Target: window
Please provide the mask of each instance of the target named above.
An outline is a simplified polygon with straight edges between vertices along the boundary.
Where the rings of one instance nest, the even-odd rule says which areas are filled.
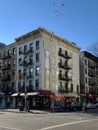
[[[65,72],[65,76],[67,79],[68,75],[68,72]]]
[[[10,70],[9,72],[8,70],[7,75],[10,76],[11,74]]]
[[[30,49],[33,49],[33,43],[30,43]]]
[[[85,65],[87,65],[87,60],[85,58]]]
[[[59,59],[59,65],[62,65],[62,59]]]
[[[27,57],[24,57],[24,61],[26,62],[27,61]]]
[[[68,83],[65,83],[65,91],[68,91]]]
[[[63,49],[59,48],[59,52],[62,52],[62,50]]]
[[[32,80],[29,80],[29,86],[32,85]]]
[[[16,63],[16,59],[12,59],[12,65],[15,65]]]
[[[71,92],[73,92],[73,84],[71,84]]]
[[[12,75],[15,75],[15,71],[13,69],[12,71]]]
[[[29,90],[30,92],[34,90],[32,83],[32,80],[29,80]]]
[[[77,85],[77,92],[79,92],[79,85]]]
[[[36,41],[36,50],[39,49],[39,41]]]
[[[0,72],[0,77],[1,79],[1,75],[2,75]]]
[[[39,88],[39,80],[38,78],[35,82],[35,89],[38,90]]]
[[[59,90],[62,90],[62,82],[59,82]]]
[[[32,66],[29,70],[29,75],[33,75],[33,68]]]
[[[64,64],[66,68],[68,66],[68,62],[66,60]]]
[[[5,56],[8,56],[8,52],[6,50],[4,53]]]
[[[8,61],[8,65],[11,65],[11,61],[9,59]]]
[[[23,76],[26,76],[27,70],[28,69],[23,69]]]
[[[2,63],[0,63],[0,68],[2,68]]]
[[[21,92],[21,82],[18,82],[18,91]]]
[[[11,50],[8,50],[8,55],[11,55]]]
[[[21,70],[18,70],[18,73],[20,77],[21,75]]]
[[[62,70],[59,70],[59,78],[63,77],[62,76]]]
[[[22,63],[22,59],[20,57],[18,62],[20,66]]]
[[[7,91],[10,91],[10,83],[7,83]]]
[[[85,68],[85,74],[87,74],[87,68]]]
[[[30,61],[33,61],[33,55],[30,55],[29,59],[30,57]]]
[[[12,92],[16,91],[15,90],[15,89],[14,86],[15,88],[15,83],[13,81],[12,84]]]
[[[86,85],[87,83],[87,76],[85,79]]]
[[[39,71],[40,69],[38,65],[36,68],[36,75],[39,75]]]
[[[40,61],[39,60],[39,53],[37,53],[36,56],[36,62]]]
[[[69,55],[68,54],[66,50],[65,52],[65,56]]]
[[[13,48],[12,50],[12,54],[15,55],[16,53],[16,48]]]
[[[19,55],[22,54],[22,47],[20,47],[19,50]]]
[[[24,52],[28,51],[27,50],[27,45],[25,45],[24,48]]]

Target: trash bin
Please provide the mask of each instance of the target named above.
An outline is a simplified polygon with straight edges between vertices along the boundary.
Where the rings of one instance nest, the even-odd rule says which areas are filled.
[[[19,110],[22,111],[23,111],[23,105],[21,101],[19,103]]]
[[[23,106],[19,106],[19,110],[22,111],[23,111]]]

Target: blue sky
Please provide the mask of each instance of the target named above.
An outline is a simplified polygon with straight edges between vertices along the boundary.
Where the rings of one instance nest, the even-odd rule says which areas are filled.
[[[6,43],[7,45],[15,41],[14,40],[14,39],[26,33],[38,28],[39,27],[43,27],[53,32],[63,38],[69,41],[74,42],[84,51],[85,50],[94,42],[98,42],[98,0],[0,0],[0,42]]]

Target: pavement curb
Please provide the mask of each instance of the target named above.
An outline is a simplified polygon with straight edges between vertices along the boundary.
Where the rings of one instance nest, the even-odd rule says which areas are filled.
[[[1,109],[0,111],[2,112],[6,112],[19,113],[26,113],[39,114],[47,114],[51,112],[46,111],[48,112],[44,111],[36,110],[25,111],[21,111],[17,109],[12,109],[14,110],[10,109]]]

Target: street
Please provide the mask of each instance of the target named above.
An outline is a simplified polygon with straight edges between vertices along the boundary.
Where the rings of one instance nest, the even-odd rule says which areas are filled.
[[[76,112],[65,112],[47,113],[43,114],[25,113],[17,113],[0,111],[0,130],[66,130],[90,130],[95,129],[93,130],[98,130],[98,110],[89,110],[88,113]]]

